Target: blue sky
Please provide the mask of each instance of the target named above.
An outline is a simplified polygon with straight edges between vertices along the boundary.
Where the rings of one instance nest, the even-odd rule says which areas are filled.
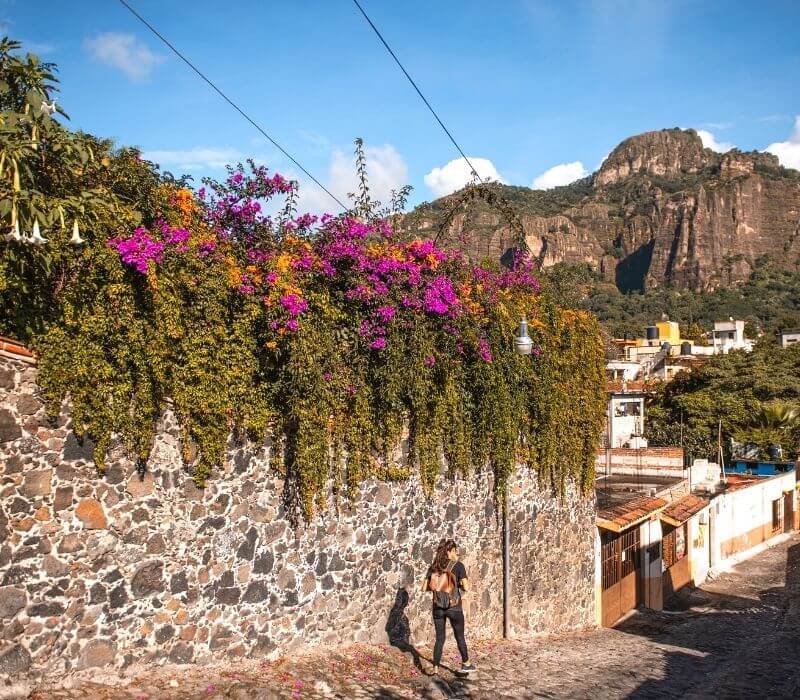
[[[621,139],[644,131],[675,126],[701,128],[723,148],[730,143],[744,150],[772,148],[787,165],[800,168],[800,38],[800,1],[766,0],[760,3],[701,0],[608,0],[602,1],[486,0],[362,0],[365,7],[468,154],[482,165],[478,169],[513,184],[548,186],[592,171]],[[349,0],[244,1],[234,2],[131,0],[132,4],[182,50],[312,172],[341,196],[352,187],[351,141],[359,135],[368,144],[373,183],[379,195],[405,182],[415,186],[412,202],[428,200],[463,183],[465,164],[452,162],[458,154]],[[295,169],[116,1],[0,0],[0,16],[5,32],[61,66],[62,102],[74,126],[139,147],[173,173],[185,170],[196,176],[222,174],[221,163],[250,155],[291,176]],[[308,184],[304,203],[311,209],[330,208],[323,194]]]

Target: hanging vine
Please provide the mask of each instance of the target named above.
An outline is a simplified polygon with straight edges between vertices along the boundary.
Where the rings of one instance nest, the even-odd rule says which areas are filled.
[[[94,158],[83,165],[76,186],[92,187],[92,227],[81,250],[70,249],[56,230],[48,250],[10,239],[0,244],[4,278],[0,291],[0,308],[8,308],[21,293],[27,300],[24,313],[0,318],[0,330],[32,344],[39,354],[39,381],[53,414],[70,398],[74,432],[92,439],[96,464],[102,471],[111,436],[120,435],[140,464],[150,455],[157,417],[171,398],[181,427],[184,460],[199,485],[216,474],[232,431],[260,440],[272,436],[274,466],[285,475],[286,497],[307,517],[323,506],[330,486],[351,495],[365,478],[402,479],[416,471],[429,493],[442,473],[466,479],[474,468],[491,467],[498,495],[516,467],[529,468],[543,484],[562,492],[571,479],[588,491],[593,479],[594,452],[602,421],[603,354],[597,322],[588,315],[562,310],[540,290],[531,260],[520,252],[507,268],[477,265],[429,240],[403,240],[394,234],[391,211],[379,214],[369,192],[363,145],[357,142],[358,193],[351,214],[320,218],[296,213],[297,184],[252,163],[232,168],[224,181],[208,180],[195,192],[159,172],[132,150],[113,151],[108,143],[92,140]],[[48,151],[44,170],[31,170],[32,186],[53,202],[74,162],[61,150]],[[523,313],[528,317],[536,346],[532,358],[515,355],[511,340]],[[277,221],[264,213],[265,201],[287,198]],[[408,194],[406,188],[393,196],[395,210]],[[407,435],[407,457],[397,449]],[[475,184],[473,192],[491,195]]]

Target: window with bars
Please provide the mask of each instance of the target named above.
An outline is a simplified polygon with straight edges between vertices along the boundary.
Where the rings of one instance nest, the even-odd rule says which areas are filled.
[[[681,525],[673,528],[664,534],[662,540],[663,555],[662,556],[662,569],[667,570],[683,558],[686,554],[687,528],[687,523]]]
[[[638,527],[609,539],[601,547],[602,590],[607,590],[617,583],[622,579],[640,568],[641,553],[640,552],[639,531]]]

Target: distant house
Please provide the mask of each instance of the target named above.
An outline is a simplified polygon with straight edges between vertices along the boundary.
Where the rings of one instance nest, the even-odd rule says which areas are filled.
[[[595,486],[598,507],[597,522],[598,532],[596,554],[598,623],[610,627],[639,604],[659,611],[668,598],[687,585],[700,585],[711,571],[725,567],[732,556],[745,557],[755,552],[754,548],[798,527],[798,491],[794,464],[775,464],[771,475],[758,476],[746,473],[729,473],[723,477],[719,465],[696,459],[691,468],[681,469],[682,451],[678,448],[646,448],[638,450],[616,448],[598,454],[598,476]]]
[[[741,350],[752,351],[754,341],[746,338],[744,333],[745,321],[741,320],[735,320],[731,318],[727,321],[719,321],[714,323],[714,328],[712,332],[712,346],[714,349],[714,354],[726,354],[732,350]]]
[[[730,557],[748,555],[752,548],[800,526],[800,486],[797,482],[795,463],[736,459],[723,471],[720,465],[698,458],[688,467],[682,447],[649,447],[642,435],[644,429],[646,385],[642,381],[608,383],[607,436],[597,451],[595,490],[597,505],[596,569],[597,623],[611,627],[638,604],[660,611],[666,599],[687,585],[700,585],[711,570],[725,566]]]
[[[800,329],[796,329],[792,330],[786,330],[779,332],[781,348],[785,348],[800,342]]]

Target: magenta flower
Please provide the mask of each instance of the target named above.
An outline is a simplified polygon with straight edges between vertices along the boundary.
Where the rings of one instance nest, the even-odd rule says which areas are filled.
[[[123,263],[132,267],[142,274],[147,274],[150,268],[150,263],[160,264],[163,259],[165,244],[153,239],[145,228],[140,227],[135,230],[133,235],[127,239],[115,238],[108,241],[108,246],[114,248],[118,253]]]
[[[434,356],[426,356],[423,361],[424,364],[429,367],[434,365],[436,362],[436,360]]]
[[[308,304],[306,300],[295,294],[288,294],[280,297],[280,302],[290,315],[293,318],[297,316],[308,309]]]
[[[488,363],[491,363],[493,359],[488,341],[484,338],[481,338],[478,343],[478,354],[481,359]]]
[[[376,309],[375,313],[380,320],[383,324],[389,323],[393,319],[396,314],[396,309],[392,306],[383,306]]]
[[[381,336],[374,339],[370,345],[371,349],[381,350],[386,347],[386,338]]]

